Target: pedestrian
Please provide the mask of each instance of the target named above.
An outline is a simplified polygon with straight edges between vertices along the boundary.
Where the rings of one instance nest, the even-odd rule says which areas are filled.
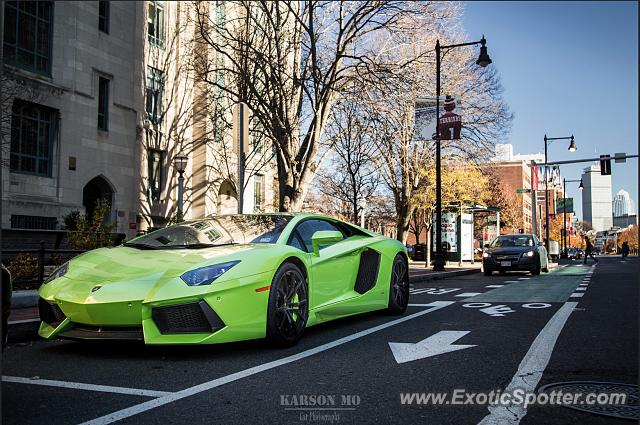
[[[584,264],[586,264],[589,256],[594,260],[597,265],[598,261],[594,256],[593,253],[593,246],[591,243],[590,239],[586,236],[584,236],[585,244],[586,244],[585,251]]]
[[[622,258],[624,259],[628,256],[629,252],[629,246],[627,241],[624,241],[621,248]]]

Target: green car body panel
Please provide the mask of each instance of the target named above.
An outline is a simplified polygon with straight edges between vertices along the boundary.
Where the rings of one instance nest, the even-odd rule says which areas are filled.
[[[57,306],[65,316],[59,323],[50,324],[42,321],[39,330],[40,336],[50,339],[79,325],[116,328],[121,327],[141,327],[145,344],[208,344],[264,338],[266,333],[269,287],[279,267],[286,262],[293,262],[302,268],[307,280],[309,295],[309,314],[306,327],[356,314],[388,308],[391,270],[395,257],[400,253],[406,260],[406,250],[400,242],[337,220],[314,214],[292,214],[290,220],[275,243],[255,243],[196,249],[147,250],[124,246],[97,249],[83,254],[71,260],[65,274],[43,285],[39,290],[41,300]],[[204,301],[224,323],[223,327],[212,332],[194,333],[162,333],[152,318],[152,309],[160,307],[195,303]],[[318,256],[286,244],[297,223],[310,218],[316,218],[348,226],[359,233],[321,249]],[[355,292],[354,287],[360,263],[360,253],[369,248],[380,253],[379,267],[374,287],[362,294]],[[211,284],[199,286],[189,286],[179,277],[185,272],[205,266],[240,260]]]

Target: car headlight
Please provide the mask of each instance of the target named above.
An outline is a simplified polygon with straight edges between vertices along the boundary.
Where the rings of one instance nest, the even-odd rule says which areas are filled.
[[[533,251],[529,251],[524,254],[524,255],[528,257],[533,257],[535,252]]]
[[[65,263],[58,267],[42,284],[46,284],[66,274],[68,270],[68,262],[65,262]]]
[[[487,258],[490,257],[490,253],[485,251],[484,253],[483,251],[483,258]]]
[[[240,262],[238,259],[237,261],[233,261],[204,267],[188,271],[182,274],[180,277],[187,285],[194,286],[209,285],[234,266]]]

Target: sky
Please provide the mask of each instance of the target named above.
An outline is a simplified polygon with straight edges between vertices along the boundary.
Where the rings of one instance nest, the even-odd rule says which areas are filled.
[[[515,116],[511,132],[500,143],[511,143],[515,154],[544,152],[543,136],[558,137],[574,135],[578,150],[574,153],[568,152],[568,141],[553,141],[548,148],[548,161],[590,158],[617,152],[638,154],[638,4],[634,2],[486,2],[466,2],[463,20],[464,28],[470,40],[479,40],[484,33],[487,41],[488,52],[499,73],[504,89],[504,99]],[[612,160],[612,197],[620,189],[627,190],[638,207],[638,159],[630,159],[624,164],[615,164]],[[562,165],[561,172],[566,179],[580,179],[582,172],[590,163]],[[578,217],[582,218],[581,198],[577,183],[567,183],[568,196],[573,197]]]

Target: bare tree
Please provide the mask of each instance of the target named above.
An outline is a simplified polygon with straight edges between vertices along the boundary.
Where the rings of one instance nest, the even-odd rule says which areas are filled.
[[[333,151],[329,154],[326,167],[319,172],[319,181],[320,191],[336,200],[345,207],[339,211],[354,222],[358,224],[359,200],[370,198],[377,188],[380,178],[374,164],[375,146],[373,130],[369,125],[368,112],[356,98],[350,97],[337,102],[332,114],[332,118],[327,128],[327,139],[332,140]]]
[[[380,51],[379,60],[385,64],[383,84],[368,85],[366,93],[373,110],[378,133],[379,165],[384,180],[392,195],[397,214],[397,239],[405,243],[411,218],[419,203],[420,190],[431,190],[434,184],[423,171],[431,166],[434,159],[433,142],[416,138],[415,123],[415,100],[419,97],[432,96],[435,92],[435,57],[432,48],[438,39],[445,44],[457,43],[463,39],[459,31],[460,11],[456,3],[445,3],[431,9],[429,14],[418,21],[411,21],[397,31],[389,33],[388,43],[394,47]],[[443,154],[451,163],[481,160],[489,155],[498,134],[503,134],[508,127],[512,117],[500,96],[501,87],[495,71],[480,70],[474,63],[473,49],[461,48],[446,53],[446,69],[442,79],[443,93],[457,94],[461,98],[464,129],[461,140],[443,142]],[[431,215],[428,211],[425,216],[429,223]]]
[[[323,147],[323,136],[335,102],[352,81],[369,72],[373,62],[370,40],[374,34],[399,23],[402,17],[425,9],[422,2],[371,1],[356,2],[308,1],[273,1],[227,1],[227,18],[223,24],[215,21],[204,3],[196,2],[198,22],[202,39],[216,54],[219,58],[201,57],[202,80],[229,94],[234,101],[247,103],[260,128],[275,147],[279,181],[279,208],[287,211],[300,209],[309,185],[328,150]],[[216,76],[222,74],[243,84],[226,85]]]

